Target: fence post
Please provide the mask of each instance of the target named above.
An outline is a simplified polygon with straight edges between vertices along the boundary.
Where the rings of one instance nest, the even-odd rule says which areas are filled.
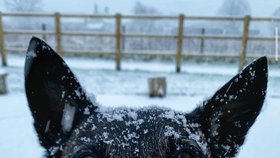
[[[246,62],[247,47],[249,32],[250,18],[251,20],[250,16],[245,16],[244,21],[243,31],[242,44],[242,48],[240,56],[239,71],[242,70]]]
[[[125,51],[125,36],[124,36],[126,31],[126,27],[124,26],[122,26],[122,31],[121,29],[122,37],[122,44],[121,42],[122,46],[122,51]]]
[[[180,14],[179,17],[179,21],[177,40],[177,47],[176,62],[176,72],[180,72],[181,71],[182,57],[183,42],[184,30],[184,20],[185,16],[182,14]]]
[[[61,37],[61,23],[60,19],[61,17],[60,13],[56,12],[55,15],[55,23],[56,39],[56,50],[59,55],[62,56],[62,52]]]
[[[2,16],[2,14],[0,11],[0,49],[1,53],[2,63],[3,66],[7,66],[7,59],[6,55],[5,44],[4,39],[5,41],[4,36],[4,28]]]
[[[46,23],[42,24],[42,31],[45,32],[46,30],[46,24],[44,24]],[[47,35],[43,34],[42,38],[45,42],[46,40],[46,36]]]
[[[200,53],[203,54],[204,52],[204,40],[205,32],[205,28],[202,28],[201,31],[202,39],[201,37],[200,49]]]
[[[121,14],[117,13],[119,14],[116,14],[116,25],[115,40],[115,58],[116,66],[116,70],[121,70],[121,54],[122,56],[121,51],[122,51],[121,46],[122,48],[121,41]]]

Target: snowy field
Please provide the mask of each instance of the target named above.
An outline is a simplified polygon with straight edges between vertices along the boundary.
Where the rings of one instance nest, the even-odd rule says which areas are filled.
[[[135,107],[154,105],[166,106],[179,111],[190,111],[195,108],[197,104],[201,103],[203,99],[209,97],[221,86],[237,72],[237,64],[225,64],[217,63],[213,64],[199,63],[184,63],[182,73],[178,74],[174,72],[175,67],[174,63],[166,63],[156,62],[148,63],[128,61],[122,63],[123,71],[117,73],[114,69],[114,62],[109,60],[98,60],[83,58],[66,58],[66,61],[70,66],[88,93],[95,95],[97,101],[107,106],[118,106],[125,105]],[[16,56],[8,56],[9,67],[3,68],[1,66],[0,71],[5,70],[8,74],[8,87],[9,93],[6,95],[0,95],[0,158],[32,158],[39,158],[43,156],[43,151],[38,142],[33,126],[33,121],[27,105],[24,90],[23,67],[24,61],[24,57]],[[240,151],[239,158],[261,158],[265,157],[274,158],[279,158],[280,126],[280,66],[270,66],[269,77],[268,92],[264,107],[256,122],[249,132],[245,144]],[[168,88],[168,96],[162,99],[158,98],[150,99],[147,95],[147,78],[157,76],[163,76],[167,78]]]

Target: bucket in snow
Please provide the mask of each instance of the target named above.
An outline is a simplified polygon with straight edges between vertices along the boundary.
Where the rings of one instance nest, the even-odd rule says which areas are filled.
[[[166,78],[164,77],[156,77],[152,78],[149,78],[148,80],[149,92],[149,96],[152,97],[162,97],[166,96],[166,86],[167,88]]]

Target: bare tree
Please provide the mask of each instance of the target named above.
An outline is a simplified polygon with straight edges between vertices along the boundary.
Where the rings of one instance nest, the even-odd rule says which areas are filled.
[[[148,19],[134,19],[136,20],[132,20],[128,27],[127,29],[126,27],[126,31],[129,32],[144,34],[153,33],[156,31],[156,23],[154,20]],[[154,15],[158,13],[158,11],[153,7],[146,5],[145,5],[139,1],[136,1],[133,8],[133,13],[136,15]],[[146,39],[138,38],[140,39],[136,39],[129,41],[129,45],[134,49],[139,50],[143,50],[147,49],[151,50],[155,45],[154,41],[153,41]]]
[[[272,21],[270,28],[271,31],[270,31],[273,36],[275,33],[275,31],[276,27],[279,31],[280,29],[280,25],[278,21]],[[275,9],[272,15],[273,16],[271,17],[280,18],[280,7],[276,9]],[[279,35],[279,32],[278,33]]]
[[[273,16],[278,17],[280,17],[280,7],[274,10],[276,11],[273,12]]]
[[[38,12],[42,10],[42,0],[3,0],[4,2],[4,4],[7,10],[11,12]],[[10,17],[8,21],[8,22],[9,28],[26,29],[35,28],[41,27],[41,19],[28,17]]]
[[[4,0],[4,4],[7,10],[14,12],[32,12],[41,11],[42,9],[42,0]]]
[[[157,14],[158,12],[155,8],[145,5],[138,1],[137,1],[134,6],[133,9],[134,14],[139,15],[148,15]]]
[[[220,16],[221,15],[230,16],[241,16],[250,15],[251,13],[250,5],[249,4],[247,0],[224,0],[224,1],[219,11]]]
[[[224,0],[224,1],[222,4],[220,9],[219,10],[218,14],[224,16],[240,16],[251,15],[250,6],[247,0]],[[224,34],[240,34],[242,31],[242,21],[238,21],[232,20],[233,21],[223,23],[222,25],[224,30]]]

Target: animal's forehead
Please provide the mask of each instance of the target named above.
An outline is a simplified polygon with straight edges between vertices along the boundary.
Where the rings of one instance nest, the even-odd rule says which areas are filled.
[[[103,110],[99,109],[97,114],[89,116],[85,121],[80,124],[79,128],[75,129],[71,139],[75,139],[75,144],[71,144],[73,150],[79,150],[81,144],[86,144],[92,146],[100,146],[100,144],[124,150],[127,150],[135,152],[148,152],[148,150],[154,151],[155,149],[160,150],[166,150],[168,138],[173,138],[176,140],[191,140],[197,143],[206,155],[207,151],[207,145],[203,135],[200,129],[200,124],[196,123],[191,120],[183,113],[179,113],[169,109],[153,107],[148,107],[150,108],[136,109],[125,108],[109,109]],[[177,148],[183,148],[182,144],[178,144]],[[145,151],[140,146],[146,146]],[[111,153],[115,151],[107,151]]]
[[[146,128],[150,129],[167,128],[167,129],[174,128],[178,130],[186,131],[183,133],[189,135],[194,131],[199,130],[200,124],[196,123],[192,120],[188,118],[186,114],[182,113],[176,112],[170,109],[154,107],[147,108],[138,109],[124,108],[119,108],[102,110],[98,113],[89,117],[80,127],[83,128],[89,125],[95,125],[98,127],[102,127],[106,129],[109,127],[118,127],[118,129],[127,130],[134,130],[140,132]],[[158,131],[160,130],[155,130]]]

